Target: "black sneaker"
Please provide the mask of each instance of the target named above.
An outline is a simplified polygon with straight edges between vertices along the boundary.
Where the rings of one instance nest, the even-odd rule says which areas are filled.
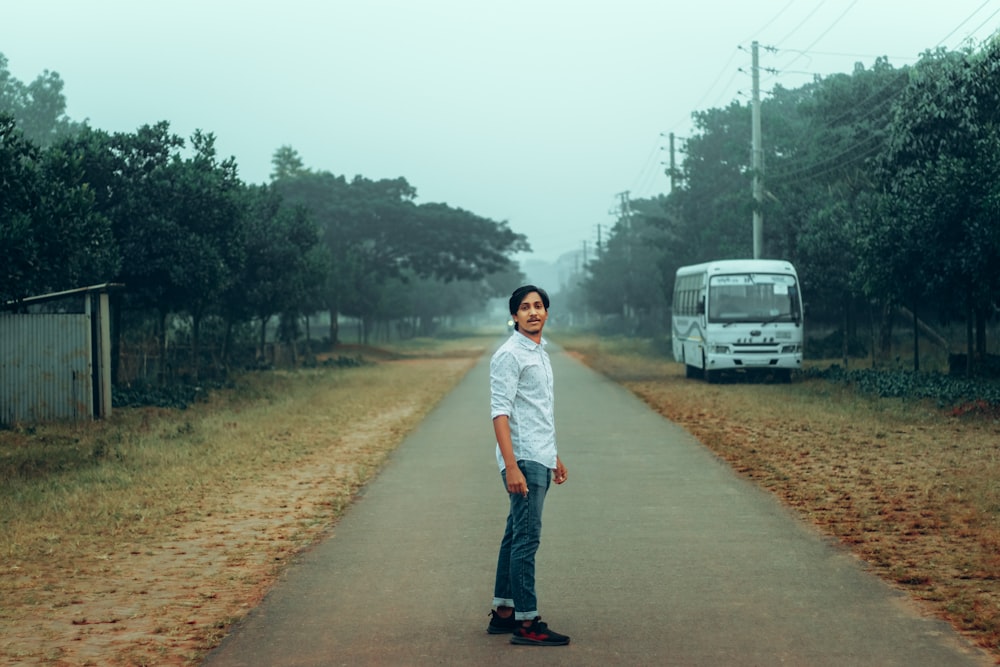
[[[514,633],[510,641],[514,644],[545,646],[556,646],[569,644],[570,640],[568,636],[557,633],[548,629],[547,624],[541,621],[540,617],[536,617],[530,626],[526,627],[520,624],[514,629]]]
[[[521,622],[515,620],[513,610],[508,618],[502,618],[495,610],[490,612],[491,616],[487,629],[488,634],[506,634],[514,632],[516,628]]]

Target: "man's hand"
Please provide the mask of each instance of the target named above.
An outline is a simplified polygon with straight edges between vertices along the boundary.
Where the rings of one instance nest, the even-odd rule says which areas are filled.
[[[560,459],[557,457],[556,467],[554,471],[553,480],[556,484],[563,484],[567,479],[567,470]]]
[[[507,489],[510,494],[519,494],[524,496],[528,496],[528,488],[525,476],[517,465],[506,466],[506,477]]]

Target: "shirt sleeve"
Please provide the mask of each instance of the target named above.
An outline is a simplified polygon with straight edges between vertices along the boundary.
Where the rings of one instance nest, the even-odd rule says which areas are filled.
[[[518,384],[520,371],[519,366],[514,356],[508,352],[501,351],[492,359],[490,371],[491,413],[491,420],[502,415],[511,416]]]

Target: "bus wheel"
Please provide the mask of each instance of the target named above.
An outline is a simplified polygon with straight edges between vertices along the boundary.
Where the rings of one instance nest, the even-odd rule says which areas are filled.
[[[705,367],[704,372],[704,379],[707,383],[711,384],[718,383],[720,371],[711,370]]]
[[[697,373],[698,369],[694,366],[690,364],[685,364],[685,377],[689,379],[697,377]]]
[[[779,382],[787,384],[791,382],[791,369],[779,369],[775,371],[775,379]]]

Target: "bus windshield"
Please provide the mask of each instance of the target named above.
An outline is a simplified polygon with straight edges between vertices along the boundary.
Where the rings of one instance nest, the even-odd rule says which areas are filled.
[[[798,321],[798,292],[795,278],[791,275],[775,274],[748,273],[713,276],[710,279],[707,303],[708,321],[720,323],[750,322],[764,324],[775,322],[785,322]]]

